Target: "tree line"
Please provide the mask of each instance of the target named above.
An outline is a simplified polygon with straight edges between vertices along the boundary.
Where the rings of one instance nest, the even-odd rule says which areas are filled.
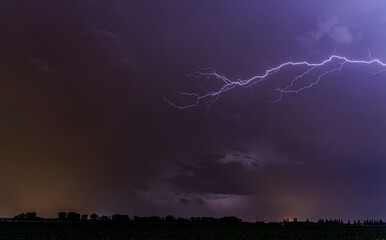
[[[345,222],[341,219],[317,219],[319,220],[315,223],[316,222],[311,222],[307,219],[306,221],[301,222],[296,219],[298,218],[294,218],[292,222],[288,219],[284,219],[282,223],[284,224],[282,225],[295,224],[308,224],[327,225],[353,225],[357,226],[370,225],[384,225],[384,222],[381,220],[365,220],[362,222],[359,220],[355,220],[352,222],[349,220],[346,221],[348,222]]]
[[[57,218],[43,218],[37,216],[36,212],[29,212],[16,215],[12,220],[21,221],[117,221],[126,222],[130,221],[135,222],[168,222],[191,223],[243,223],[242,219],[232,216],[228,216],[219,218],[211,217],[192,217],[188,218],[176,217],[169,215],[165,217],[155,216],[144,217],[138,216],[129,217],[129,215],[121,214],[116,214],[109,216],[103,215],[99,216],[98,214],[94,213],[90,215],[86,214],[81,214],[74,212],[60,212],[57,214]],[[316,222],[312,222],[307,219],[306,221],[299,221],[294,217],[291,222],[288,218],[280,222],[268,222],[256,221],[255,223],[259,225],[273,224],[278,225],[302,225],[306,224],[329,225],[352,225],[356,226],[373,225],[384,225],[383,220],[365,220],[362,222],[358,220],[344,222],[342,219],[320,219]]]
[[[155,216],[144,217],[136,216],[130,217],[124,214],[116,214],[109,216],[103,215],[99,216],[98,214],[94,213],[89,216],[88,214],[81,214],[74,212],[59,212],[56,218],[43,218],[37,216],[36,212],[28,212],[19,214],[13,218],[13,220],[28,221],[42,221],[46,220],[67,221],[124,221],[147,222],[192,222],[215,223],[243,223],[242,219],[238,218],[234,216],[228,216],[219,218],[209,217],[196,217],[186,218],[176,217],[169,215],[165,217]]]

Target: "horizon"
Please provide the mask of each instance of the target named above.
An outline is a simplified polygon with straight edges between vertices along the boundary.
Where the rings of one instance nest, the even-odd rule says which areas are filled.
[[[280,220],[262,221],[257,218],[254,221],[242,219],[236,216],[222,216],[218,217],[208,216],[187,216],[185,217],[169,215],[161,216],[155,215],[143,216],[131,215],[119,213],[108,215],[102,215],[95,213],[80,213],[69,211],[71,212],[58,212],[57,217],[48,217],[40,216],[35,212],[28,211],[30,212],[21,213],[13,217],[0,217],[0,219],[19,221],[55,220],[66,221],[94,221],[98,220],[105,221],[129,221],[150,222],[154,221],[171,222],[179,222],[183,221],[194,222],[208,222],[208,219],[219,221],[222,219],[232,218],[234,220],[239,220],[243,223],[263,223],[267,224],[272,223],[290,224],[303,223],[330,225],[370,225],[386,225],[386,223],[381,219],[348,219],[344,220],[340,218],[335,219],[331,218],[305,219],[298,219],[297,217],[287,218]],[[33,217],[28,217],[29,214],[33,214]],[[94,219],[91,215],[95,215]],[[77,215],[74,220],[74,215]],[[116,219],[113,219],[115,215]],[[158,218],[155,220],[152,218]]]

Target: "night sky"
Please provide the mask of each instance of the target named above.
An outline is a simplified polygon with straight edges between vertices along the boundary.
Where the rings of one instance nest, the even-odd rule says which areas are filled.
[[[291,68],[273,75],[260,84],[247,88],[239,87],[222,95],[208,110],[204,102],[193,108],[180,110],[167,103],[165,97],[177,104],[188,104],[191,98],[180,99],[180,92],[202,92],[201,84],[214,90],[222,84],[215,80],[193,78],[188,75],[202,67],[212,67],[231,79],[248,78],[287,61],[321,61],[336,53],[351,58],[369,60],[369,50],[372,56],[386,61],[386,2],[382,0],[238,0],[164,0],[114,0],[50,0],[2,0],[0,7],[0,217],[12,217],[21,212],[36,211],[39,216],[56,217],[59,210],[110,215],[117,213],[134,215],[216,216],[235,215],[246,220],[280,220],[288,218],[386,219],[386,72],[374,75],[369,72],[382,70],[374,66],[346,65],[340,73],[328,76],[317,85],[298,94],[287,94],[276,104],[269,102],[277,97],[276,86],[291,80],[296,72]]]

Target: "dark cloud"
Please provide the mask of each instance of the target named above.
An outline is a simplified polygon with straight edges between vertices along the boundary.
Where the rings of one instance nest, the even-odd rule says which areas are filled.
[[[199,198],[195,198],[191,200],[193,201],[192,202],[197,205],[201,205],[206,203],[205,202],[203,199]]]
[[[183,198],[180,198],[179,201],[181,204],[187,205],[191,203],[191,201],[187,199]]]
[[[188,199],[184,198],[180,198],[179,201],[181,204],[186,205],[192,204],[195,205],[200,205],[205,204],[205,201],[203,199],[199,198]]]
[[[333,41],[337,47],[342,44],[350,44],[355,38],[353,34],[350,30],[348,26],[339,25],[338,19],[334,18],[329,18],[322,21],[318,22],[316,26],[308,33],[306,37],[300,38],[301,42],[311,48],[316,46],[321,43],[319,41],[328,40]]]
[[[255,187],[264,179],[260,179],[260,173],[257,165],[251,168],[242,163],[243,159],[241,157],[240,162],[232,161],[224,162],[224,155],[214,155],[212,156],[208,156],[199,160],[195,165],[181,165],[181,169],[172,177],[168,181],[177,186],[181,191],[197,193],[242,195],[249,195],[258,193],[260,189]]]

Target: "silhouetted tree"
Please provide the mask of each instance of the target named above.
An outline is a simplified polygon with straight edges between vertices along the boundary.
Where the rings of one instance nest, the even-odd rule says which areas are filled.
[[[203,217],[199,220],[202,222],[210,223],[219,222],[219,220],[213,217]]]
[[[36,220],[36,216],[37,216],[36,212],[27,212],[26,215],[26,220]]]
[[[161,222],[162,220],[162,218],[158,216],[152,216],[148,218],[150,222]]]
[[[58,215],[58,219],[62,221],[62,220],[66,220],[66,213],[64,212],[59,212]]]
[[[186,219],[181,217],[179,217],[175,220],[178,222],[186,222]]]
[[[14,217],[13,219],[16,220],[21,220],[30,221],[37,220],[38,218],[36,212],[29,212],[25,213],[21,213]]]
[[[26,214],[25,213],[21,213],[19,214],[12,219],[19,220],[26,220]]]
[[[103,215],[102,217],[101,215],[101,221],[106,221],[110,220],[110,217],[108,216]]]
[[[79,221],[80,219],[80,214],[78,213],[72,212],[68,212],[67,215],[67,220],[70,221]]]
[[[112,215],[112,220],[115,221],[127,221],[129,220],[129,216],[127,215],[116,214]]]
[[[84,221],[88,220],[88,215],[87,214],[83,214],[82,216],[81,214],[81,220]]]
[[[166,223],[167,222],[171,222],[175,221],[175,220],[174,216],[170,215],[166,217],[165,218]]]
[[[94,221],[96,221],[98,217],[99,216],[95,213],[94,213],[90,215],[90,219]]]
[[[228,217],[224,217],[220,218],[220,222],[223,223],[241,223],[242,221],[242,220],[234,216],[226,216]]]

